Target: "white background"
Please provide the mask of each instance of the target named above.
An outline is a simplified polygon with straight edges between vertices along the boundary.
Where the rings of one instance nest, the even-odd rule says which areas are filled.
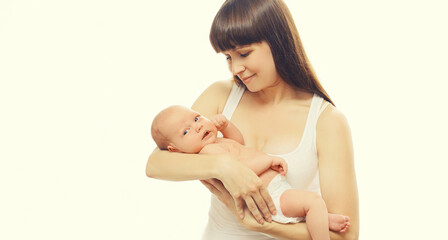
[[[0,8],[0,239],[199,239],[206,221],[210,194],[197,182],[168,182],[146,178],[145,173],[146,159],[155,147],[149,134],[149,125],[156,113],[167,105],[178,104],[190,106],[198,95],[214,81],[230,78],[224,58],[213,51],[208,39],[210,24],[222,1],[208,0],[145,1],[141,0],[121,1],[89,0],[63,1],[1,0]],[[309,57],[322,83],[338,107],[349,119],[353,135],[359,192],[361,225],[360,239],[442,239],[446,234],[447,198],[445,187],[447,180],[447,109],[446,105],[448,49],[447,4],[443,0],[411,1],[386,0],[368,1],[307,1],[287,0]]]

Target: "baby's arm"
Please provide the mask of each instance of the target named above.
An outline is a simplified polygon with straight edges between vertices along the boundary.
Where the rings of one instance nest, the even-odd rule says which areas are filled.
[[[288,168],[286,161],[282,158],[268,155],[261,151],[248,147],[242,145],[231,139],[221,138],[218,143],[206,145],[200,152],[200,154],[216,154],[229,153],[235,156],[245,165],[252,170],[255,174],[259,175],[265,172],[266,170],[271,169],[275,171],[284,176],[287,172]]]
[[[244,145],[244,139],[241,133],[236,127],[233,123],[232,123],[222,114],[217,114],[210,119],[215,125],[219,131],[223,134],[224,138],[227,138],[232,139],[243,145]]]
[[[287,164],[285,160],[283,158],[271,156],[257,150],[255,150],[259,152],[255,154],[254,157],[249,160],[242,162],[258,175],[262,174],[263,173],[269,169],[276,171],[280,174],[284,176],[285,176],[288,170]]]
[[[269,169],[276,171],[282,175],[286,175],[288,169],[286,161],[282,158],[274,156],[269,155],[261,151],[254,148],[244,146],[234,140],[225,138],[221,138],[218,144],[212,144],[215,145],[221,145],[231,154],[236,156],[239,161],[251,169],[255,174],[259,175],[263,173]]]

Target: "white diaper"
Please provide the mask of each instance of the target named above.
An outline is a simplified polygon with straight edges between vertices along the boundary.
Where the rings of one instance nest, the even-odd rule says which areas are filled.
[[[277,215],[272,215],[272,219],[277,222],[282,223],[296,223],[305,221],[305,217],[296,217],[296,218],[284,216],[280,206],[280,197],[282,193],[289,189],[293,189],[287,181],[285,177],[278,174],[272,180],[269,184],[267,188],[268,192],[269,192],[274,203],[277,211]]]

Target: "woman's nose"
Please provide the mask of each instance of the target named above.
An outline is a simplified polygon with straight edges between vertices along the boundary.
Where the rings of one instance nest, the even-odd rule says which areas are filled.
[[[237,75],[243,72],[244,72],[245,68],[242,64],[234,63],[232,63],[231,70],[233,74],[233,75]]]

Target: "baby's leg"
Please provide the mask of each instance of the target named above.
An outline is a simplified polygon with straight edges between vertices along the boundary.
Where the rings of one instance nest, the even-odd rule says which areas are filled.
[[[294,189],[289,189],[282,194],[280,198],[280,206],[283,213],[286,217],[301,217],[306,216],[306,221],[307,227],[310,233],[313,240],[319,240],[330,239],[329,231],[328,212],[325,203],[319,194],[311,192],[301,191]]]

